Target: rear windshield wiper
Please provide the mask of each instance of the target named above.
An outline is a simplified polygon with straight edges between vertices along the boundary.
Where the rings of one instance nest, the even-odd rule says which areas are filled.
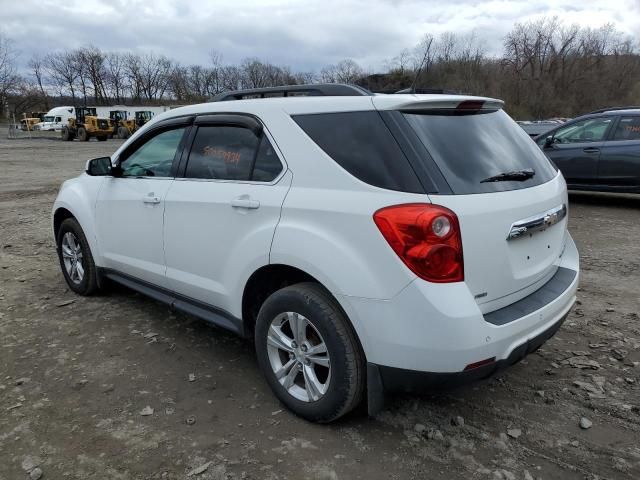
[[[504,181],[523,181],[527,180],[531,178],[535,175],[535,171],[530,168],[527,169],[505,172],[486,178],[479,183],[497,182]]]

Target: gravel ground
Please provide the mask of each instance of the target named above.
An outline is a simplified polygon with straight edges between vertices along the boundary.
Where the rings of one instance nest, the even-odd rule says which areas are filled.
[[[56,260],[50,228],[50,209],[61,181],[81,172],[86,159],[112,153],[121,142],[64,143],[53,140],[0,140],[0,479],[46,478],[55,479],[496,479],[551,479],[640,478],[640,196],[572,193],[570,228],[581,252],[583,270],[579,300],[561,331],[539,351],[498,377],[442,395],[392,397],[386,410],[371,420],[362,409],[327,427],[306,423],[283,410],[259,374],[251,344],[125,289],[112,289],[108,294],[87,298],[75,296],[66,288]]]

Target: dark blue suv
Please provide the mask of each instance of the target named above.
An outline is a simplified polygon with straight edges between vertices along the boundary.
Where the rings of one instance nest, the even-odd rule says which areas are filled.
[[[562,172],[570,189],[635,193],[640,193],[640,106],[599,110],[572,120],[535,138],[536,142],[544,152],[557,166]]]

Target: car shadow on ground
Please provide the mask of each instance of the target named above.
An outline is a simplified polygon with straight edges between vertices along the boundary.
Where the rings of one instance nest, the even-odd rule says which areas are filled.
[[[640,194],[623,194],[602,192],[569,191],[569,197],[570,203],[588,205],[607,207],[640,209]]]

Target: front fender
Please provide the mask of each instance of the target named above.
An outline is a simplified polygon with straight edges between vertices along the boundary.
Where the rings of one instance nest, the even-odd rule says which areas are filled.
[[[54,222],[55,214],[61,209],[65,209],[70,212],[80,225],[89,244],[94,261],[97,266],[102,266],[102,256],[99,250],[95,232],[95,207],[100,188],[105,177],[94,177],[84,174],[79,177],[64,182],[53,205],[52,212],[52,229],[54,240],[57,244],[56,233],[54,230]]]

